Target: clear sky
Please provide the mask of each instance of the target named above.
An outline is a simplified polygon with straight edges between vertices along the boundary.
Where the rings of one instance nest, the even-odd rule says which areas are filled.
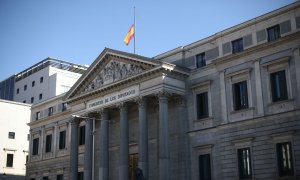
[[[94,0],[0,0],[0,82],[11,75],[15,74],[48,57],[60,59],[80,64],[91,64],[105,47],[128,52],[133,52],[133,40],[127,47],[124,43],[123,40],[133,22],[133,7],[136,6],[136,53],[144,56],[152,57],[177,47],[189,44],[214,34],[228,28],[294,2],[296,0],[210,0],[206,1],[198,0],[152,0],[148,1],[128,0],[110,0],[108,1]]]

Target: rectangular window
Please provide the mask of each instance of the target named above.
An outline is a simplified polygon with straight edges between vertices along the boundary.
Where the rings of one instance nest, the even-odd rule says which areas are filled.
[[[62,111],[66,111],[67,109],[67,103],[62,103]]]
[[[274,41],[280,38],[280,26],[278,25],[276,25],[267,29],[268,39],[269,43],[271,41]]]
[[[63,176],[64,175],[61,174],[57,175],[56,180],[63,180]]]
[[[29,157],[30,156],[26,155],[26,164],[28,161]]]
[[[241,82],[233,84],[233,96],[234,108],[235,110],[239,110],[243,109],[248,108],[248,98],[247,85],[247,81],[242,81],[244,82]]]
[[[203,154],[205,155],[200,155],[199,158],[199,179],[202,180],[211,180],[211,169],[210,158],[210,154]]]
[[[240,52],[244,50],[243,47],[243,38],[242,38],[232,41],[232,52],[233,54],[236,53]]]
[[[40,83],[43,83],[43,77],[40,77]]]
[[[84,173],[82,172],[78,172],[78,180],[84,180]]]
[[[44,180],[48,180],[48,176],[44,176],[43,179]]]
[[[54,115],[53,114],[53,107],[49,107],[48,110],[48,116]]]
[[[27,89],[27,85],[24,85],[24,91],[28,90]]]
[[[36,86],[35,85],[35,81],[32,81],[32,87]]]
[[[52,146],[51,148],[52,142],[52,134],[48,135],[46,137],[46,148],[45,152],[51,152],[51,150]]]
[[[13,159],[14,155],[12,154],[7,154],[7,158],[6,167],[13,167]]]
[[[66,139],[66,131],[61,131],[59,135],[59,149],[65,149]]]
[[[201,54],[196,55],[196,59],[197,67],[198,68],[205,66],[206,66],[205,53],[201,53]]]
[[[287,88],[286,79],[285,70],[281,70],[283,71],[280,71],[273,73],[270,74],[271,88],[272,97],[272,101],[275,102],[279,101],[286,100],[288,99]]]
[[[85,143],[85,126],[80,126],[79,131],[79,145],[84,145]]]
[[[252,172],[251,159],[250,148],[245,148],[241,149],[238,149],[238,159],[239,175],[240,179],[245,179],[252,178]]]
[[[198,119],[205,118],[209,116],[208,107],[208,92],[204,92],[204,93],[197,94],[196,98],[197,104],[197,117]]]
[[[37,112],[36,113],[36,120],[39,120],[41,118],[40,115],[40,111],[39,111]]]
[[[42,93],[40,93],[39,96],[39,100],[41,100],[43,96],[42,97]]]
[[[291,143],[289,142],[285,142],[283,143],[279,143],[276,145],[277,151],[277,156],[278,170],[279,176],[292,176],[294,175],[293,160],[292,150]]]
[[[38,155],[39,145],[39,138],[35,138],[34,140],[33,138],[33,144],[32,155]]]
[[[26,103],[26,100],[24,100],[23,103]]]
[[[17,94],[19,94],[19,88],[17,88]]]
[[[8,138],[11,139],[15,139],[15,132],[9,132],[8,134]]]
[[[31,103],[34,103],[34,97],[31,97]]]

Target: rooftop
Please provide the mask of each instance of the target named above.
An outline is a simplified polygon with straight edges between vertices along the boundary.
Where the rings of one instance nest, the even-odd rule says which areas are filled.
[[[16,79],[15,80],[16,82],[21,80],[26,77],[39,71],[49,66],[64,70],[65,70],[76,73],[82,74],[86,71],[88,67],[86,66],[81,65],[72,63],[65,61],[48,57],[49,58],[47,58],[32,66],[15,75]]]

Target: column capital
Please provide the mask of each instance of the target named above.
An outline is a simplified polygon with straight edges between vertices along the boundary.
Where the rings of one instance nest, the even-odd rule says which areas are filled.
[[[176,106],[183,107],[187,106],[186,105],[186,96],[178,96],[174,98],[174,99]]]
[[[140,107],[145,107],[146,106],[146,102],[147,98],[142,96],[140,96],[134,99],[136,100],[134,100],[138,105]]]
[[[100,114],[100,116],[102,116],[108,113],[108,112],[107,108],[101,108],[96,112]]]
[[[125,110],[127,110],[128,107],[126,102],[119,102],[121,103],[117,103],[116,106],[120,111]]]
[[[75,125],[79,123],[79,118],[77,117],[72,117],[69,121],[69,122],[71,125]]]
[[[155,95],[159,98],[164,98],[162,97],[167,98],[171,96],[172,96],[173,93],[170,92],[166,90],[162,90],[158,91]]]

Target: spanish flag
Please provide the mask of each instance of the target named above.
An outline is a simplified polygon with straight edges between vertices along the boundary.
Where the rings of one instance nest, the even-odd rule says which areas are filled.
[[[124,39],[125,44],[128,45],[133,37],[134,37],[135,29],[134,28],[134,24],[130,27],[129,31]]]

